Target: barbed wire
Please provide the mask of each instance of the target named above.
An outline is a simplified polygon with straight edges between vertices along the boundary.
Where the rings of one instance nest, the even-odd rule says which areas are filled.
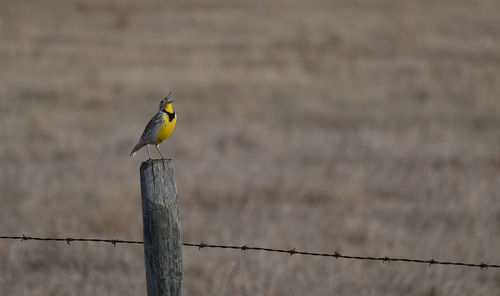
[[[14,240],[27,241],[31,240],[36,241],[49,241],[66,242],[69,246],[73,242],[98,242],[111,243],[112,245],[121,244],[143,244],[143,241],[122,240],[116,239],[106,239],[84,238],[52,238],[32,237],[23,235],[21,236],[0,236],[0,240]]]
[[[232,245],[207,244],[203,242],[198,243],[182,243],[183,246],[191,247],[195,247],[201,250],[206,248],[227,249],[231,249],[243,251],[259,251],[290,254],[290,256],[295,255],[326,257],[332,257],[336,259],[344,259],[370,261],[393,262],[401,262],[427,264],[430,266],[435,265],[445,265],[469,267],[476,267],[481,269],[492,268],[500,268],[500,265],[496,264],[488,264],[483,262],[479,263],[471,263],[447,261],[443,261],[432,259],[417,259],[390,257],[386,256],[382,257],[343,255],[336,251],[332,253],[309,252],[296,250],[295,248],[287,250],[288,249],[280,249],[260,247],[253,247],[245,245],[240,246]],[[0,240],[41,241],[50,241],[65,242],[69,245],[73,242],[96,242],[109,243],[115,246],[118,244],[144,244],[143,241],[112,239],[80,238],[69,238],[32,237],[23,235],[21,236],[0,236]]]

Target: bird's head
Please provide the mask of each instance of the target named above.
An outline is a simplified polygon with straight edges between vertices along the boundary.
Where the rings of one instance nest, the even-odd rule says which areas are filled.
[[[173,111],[172,106],[172,102],[173,104],[174,100],[170,98],[172,93],[170,91],[169,93],[165,98],[161,100],[159,107],[160,111],[172,112]]]

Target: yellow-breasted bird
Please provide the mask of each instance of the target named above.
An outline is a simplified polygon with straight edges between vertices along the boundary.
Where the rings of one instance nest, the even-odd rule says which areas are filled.
[[[170,136],[174,129],[177,120],[177,116],[173,109],[172,104],[174,101],[170,99],[171,91],[165,98],[161,100],[158,113],[156,113],[146,126],[139,141],[130,154],[130,158],[134,156],[138,150],[145,146],[146,146],[149,158],[151,160],[151,156],[148,145],[154,145],[161,156],[163,160],[165,158],[159,149],[158,145],[164,140]]]

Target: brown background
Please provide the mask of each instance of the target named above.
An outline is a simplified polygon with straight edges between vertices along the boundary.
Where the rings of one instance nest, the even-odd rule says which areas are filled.
[[[173,90],[179,119],[175,133],[160,147],[174,159],[185,242],[230,243],[351,254],[500,263],[500,205],[498,201],[500,166],[500,2],[495,0],[465,1],[283,1],[139,1],[0,1],[0,234],[5,235],[35,235],[142,239],[138,167],[146,155],[144,150],[131,160],[127,156],[163,96]],[[500,289],[500,276],[497,271],[397,263],[374,263],[270,254],[184,248],[185,280],[189,295],[492,295]],[[76,243],[72,244],[0,241],[0,295],[145,295],[145,279],[142,247]]]

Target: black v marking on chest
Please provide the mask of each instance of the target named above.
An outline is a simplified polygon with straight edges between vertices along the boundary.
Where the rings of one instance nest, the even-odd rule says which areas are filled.
[[[168,115],[168,118],[169,122],[172,122],[175,117],[175,112],[169,113],[171,112],[166,111],[162,111]]]

